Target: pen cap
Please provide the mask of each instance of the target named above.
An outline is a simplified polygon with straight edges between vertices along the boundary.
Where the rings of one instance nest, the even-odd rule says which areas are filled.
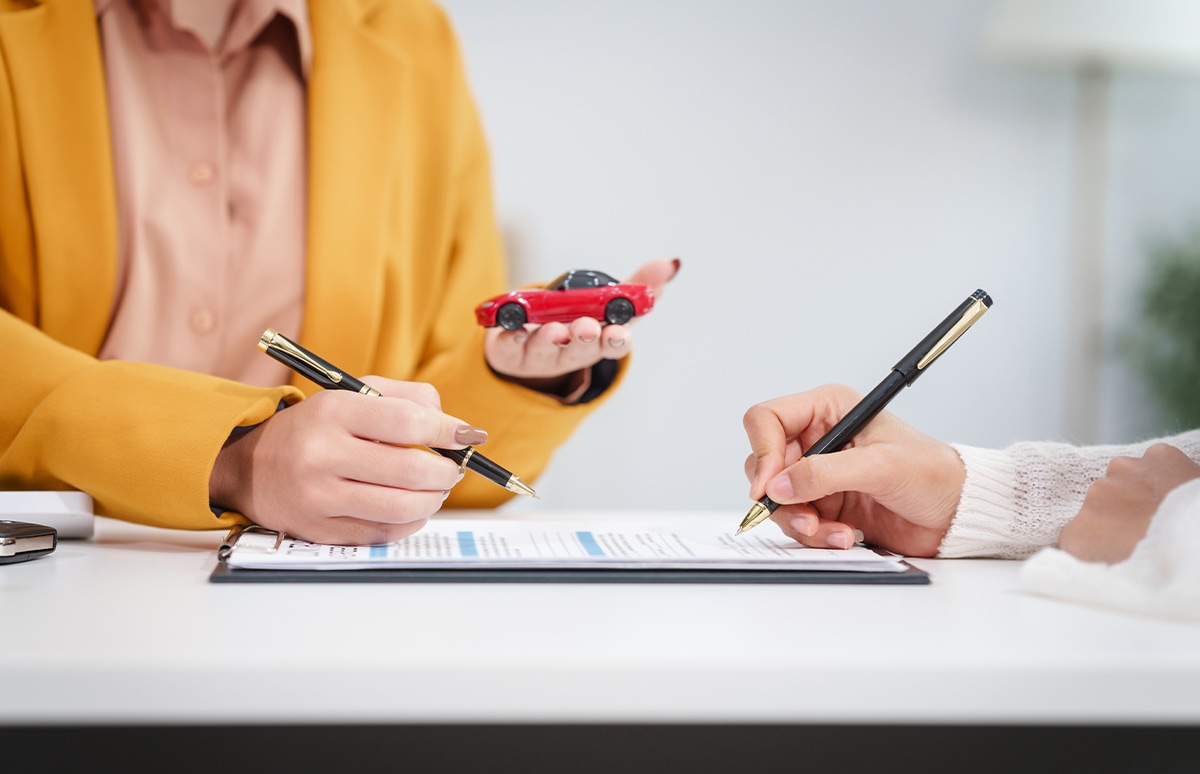
[[[335,366],[273,329],[267,329],[261,336],[257,346],[263,352],[325,389],[340,389],[378,396],[379,392],[352,376],[343,372]]]
[[[901,374],[909,385],[986,311],[993,304],[990,295],[981,289],[977,289],[892,368]]]

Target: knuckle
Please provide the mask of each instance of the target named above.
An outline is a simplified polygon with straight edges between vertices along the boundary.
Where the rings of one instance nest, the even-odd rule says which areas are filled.
[[[427,524],[429,518],[422,518],[398,524],[375,523],[372,530],[372,544],[391,543],[409,537],[417,532]]]
[[[414,400],[425,405],[435,407],[439,409],[441,405],[439,392],[433,385],[426,383],[416,383],[414,393],[415,397]]]
[[[840,405],[853,405],[858,403],[862,398],[862,394],[859,390],[844,384],[829,383],[818,388],[818,392],[824,393],[830,396],[834,402]]]
[[[396,416],[392,419],[393,427],[403,441],[407,443],[420,443],[425,441],[430,434],[431,429],[428,420],[429,414],[428,409],[416,403],[404,400],[403,404],[397,406]]]
[[[462,480],[464,469],[459,467],[457,463],[449,459],[439,457],[433,461],[437,464],[437,470],[435,478],[436,484],[433,488],[441,490],[451,489]]]
[[[442,448],[462,446],[459,442],[455,440],[455,427],[448,421],[435,417],[429,419],[433,424],[429,431],[432,437],[427,445],[437,448]]]
[[[328,429],[319,433],[314,432],[310,435],[326,435],[329,428],[344,429],[351,425],[354,418],[358,417],[365,408],[376,408],[372,406],[367,406],[357,400],[361,396],[341,391],[324,391],[309,398],[305,403],[311,403],[314,413],[307,424],[310,429],[314,424],[318,424]]]
[[[753,479],[754,474],[757,470],[758,464],[758,457],[752,454],[747,456],[744,462],[744,470],[745,474],[748,479]]]
[[[1126,456],[1119,456],[1111,459],[1106,467],[1106,475],[1113,476],[1118,476],[1130,470],[1136,466],[1137,459]]]
[[[343,515],[349,515],[368,520],[374,520],[379,510],[378,505],[370,495],[373,488],[371,485],[351,485],[343,488],[340,501],[329,503],[338,510],[332,512],[337,512]]]
[[[764,403],[760,403],[752,406],[744,413],[742,422],[745,429],[749,430],[757,426],[761,421],[764,415],[771,413]]]
[[[292,448],[289,453],[290,458],[296,466],[317,473],[333,469],[337,461],[336,455],[331,451],[329,438],[324,435],[311,432],[301,432],[291,439]]]
[[[1167,462],[1177,458],[1182,458],[1187,456],[1179,449],[1166,443],[1155,443],[1148,447],[1144,456],[1145,459],[1157,462]]]
[[[307,411],[317,420],[330,420],[336,418],[340,414],[338,397],[342,397],[333,391],[322,391],[309,396],[303,403]]]

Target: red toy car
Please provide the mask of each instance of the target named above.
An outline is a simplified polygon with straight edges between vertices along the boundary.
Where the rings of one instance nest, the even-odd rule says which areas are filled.
[[[588,316],[614,324],[622,324],[651,310],[654,303],[653,291],[649,286],[640,284],[623,284],[605,273],[592,270],[573,270],[565,273],[543,288],[512,291],[483,302],[476,309],[477,322],[484,327],[500,326],[507,330],[515,330],[528,323],[569,322],[580,317]]]

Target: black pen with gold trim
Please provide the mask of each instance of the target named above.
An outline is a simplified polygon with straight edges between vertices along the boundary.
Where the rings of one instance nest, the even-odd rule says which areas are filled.
[[[261,336],[257,346],[260,350],[323,388],[348,390],[371,396],[381,396],[380,392],[312,353],[273,329],[267,329]],[[536,492],[512,473],[481,454],[474,447],[468,446],[462,449],[433,448],[432,451],[457,462],[462,466],[479,474],[510,491],[525,496],[536,497]]]
[[[804,452],[803,457],[838,451],[848,443],[905,387],[910,385],[947,349],[990,308],[993,299],[980,288],[974,292],[895,365],[886,378],[869,393],[834,426],[811,447]],[[751,508],[740,524],[735,535],[748,531],[764,520],[780,506],[765,494]]]

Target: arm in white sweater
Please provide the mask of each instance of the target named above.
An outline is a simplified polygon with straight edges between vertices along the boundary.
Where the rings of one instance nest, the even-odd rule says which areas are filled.
[[[1149,440],[1136,444],[1081,447],[1060,443],[1024,442],[998,451],[953,444],[966,467],[966,477],[956,515],[939,549],[939,557],[969,557],[1025,558],[1042,547],[1056,545],[1060,531],[1077,513],[1091,484],[1104,475],[1110,459],[1119,456],[1141,456],[1147,447],[1155,443],[1166,443],[1181,449],[1192,459],[1200,462],[1200,429],[1169,437]]]

